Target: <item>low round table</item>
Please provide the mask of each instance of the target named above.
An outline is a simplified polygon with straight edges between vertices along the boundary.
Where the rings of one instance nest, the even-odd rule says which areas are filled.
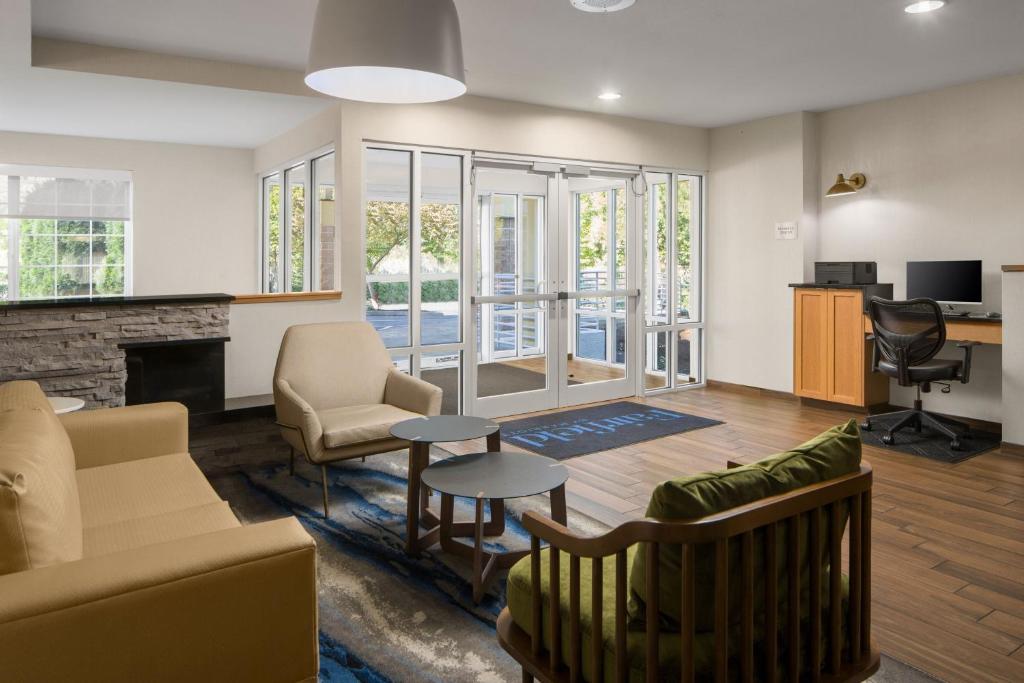
[[[86,403],[80,398],[52,396],[47,398],[53,409],[56,414],[64,414],[74,412],[83,409]]]
[[[408,488],[406,553],[415,554],[439,541],[439,517],[429,509],[430,490],[421,481],[421,473],[429,466],[429,446],[434,443],[463,441],[486,437],[487,451],[500,451],[500,425],[495,421],[478,417],[441,415],[410,419],[394,425],[389,432],[393,437],[410,442]],[[491,505],[491,520],[487,525],[488,531],[497,534],[504,533],[504,503],[499,501],[497,505]],[[419,530],[420,525],[429,530],[421,536]]]
[[[473,599],[479,604],[487,585],[496,570],[508,567],[529,554],[530,550],[503,552],[484,552],[483,547],[484,537],[498,535],[489,532],[484,523],[483,505],[486,500],[491,500],[493,517],[494,502],[550,492],[551,516],[558,523],[566,525],[565,483],[568,478],[568,469],[553,459],[537,455],[509,452],[487,452],[454,457],[430,464],[422,474],[422,483],[441,494],[440,542],[443,550],[473,559]],[[455,496],[475,499],[475,518],[471,524],[453,522]],[[474,539],[471,546],[455,539],[470,536]]]

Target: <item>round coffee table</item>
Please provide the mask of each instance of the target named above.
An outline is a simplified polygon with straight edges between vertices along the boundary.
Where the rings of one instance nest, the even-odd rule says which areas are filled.
[[[484,552],[483,547],[484,537],[501,534],[489,533],[484,523],[483,506],[485,500],[496,501],[524,497],[550,492],[552,519],[561,524],[566,525],[565,483],[568,478],[568,469],[554,460],[540,455],[510,452],[487,452],[454,457],[430,464],[422,474],[422,484],[441,493],[440,543],[444,550],[473,559],[473,600],[478,603],[482,598],[486,587],[496,570],[508,567],[529,554],[530,550],[503,552]],[[455,496],[475,499],[475,517],[472,525],[453,522]],[[454,539],[472,536],[473,546]],[[471,533],[467,529],[471,525]]]
[[[487,451],[500,451],[500,424],[492,420],[468,416],[452,416],[445,415],[415,418],[398,423],[389,430],[394,438],[410,441],[408,488],[406,553],[415,554],[439,541],[439,517],[429,509],[430,490],[421,483],[421,474],[429,464],[429,451],[431,443],[464,441],[485,437]],[[502,501],[491,505],[491,520],[488,524],[488,531],[497,534],[504,533],[504,506]],[[421,536],[419,530],[420,525],[429,530]]]

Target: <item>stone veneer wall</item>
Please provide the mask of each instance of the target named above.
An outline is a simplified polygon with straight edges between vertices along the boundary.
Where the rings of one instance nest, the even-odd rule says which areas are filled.
[[[78,397],[84,400],[87,408],[124,406],[126,373],[125,351],[117,347],[119,343],[229,337],[229,305],[225,303],[141,304],[0,310],[0,381],[36,379],[47,394]]]

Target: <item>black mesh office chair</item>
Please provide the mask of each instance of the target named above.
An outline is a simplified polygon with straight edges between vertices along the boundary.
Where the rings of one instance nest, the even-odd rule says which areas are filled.
[[[963,342],[956,345],[964,350],[964,360],[944,360],[935,358],[946,342],[946,325],[940,306],[933,300],[920,298],[907,301],[893,301],[872,297],[869,308],[874,334],[873,370],[897,379],[900,386],[916,386],[917,394],[913,409],[867,417],[860,427],[870,432],[874,420],[881,418],[900,418],[881,439],[887,444],[894,444],[896,432],[911,425],[919,433],[925,425],[949,437],[953,451],[960,449],[960,439],[970,438],[970,427],[964,423],[935,416],[922,410],[921,394],[930,392],[932,382],[945,384],[944,392],[949,390],[948,382],[958,381],[964,384],[969,383],[972,351],[979,342]]]

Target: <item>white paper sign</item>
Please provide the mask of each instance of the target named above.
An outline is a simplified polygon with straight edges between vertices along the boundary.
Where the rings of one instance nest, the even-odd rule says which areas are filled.
[[[797,222],[784,222],[775,224],[775,238],[778,240],[793,240],[797,239]]]

